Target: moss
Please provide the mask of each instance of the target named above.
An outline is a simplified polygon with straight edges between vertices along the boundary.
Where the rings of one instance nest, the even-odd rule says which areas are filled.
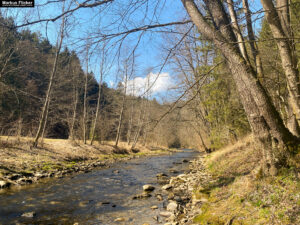
[[[126,158],[127,156],[128,155],[122,154],[118,154],[114,153],[113,156],[115,158]]]
[[[48,163],[44,163],[42,167],[42,170],[47,171],[51,171],[56,169],[60,170],[63,169],[63,166],[59,164],[54,164],[50,162],[46,162]]]
[[[223,225],[226,223],[223,221],[218,217],[208,212],[203,212],[205,213],[202,213],[194,217],[193,222],[198,224],[205,225],[211,224],[218,225]]]

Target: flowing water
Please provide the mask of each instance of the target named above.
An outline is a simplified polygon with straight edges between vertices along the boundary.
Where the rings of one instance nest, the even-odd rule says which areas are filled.
[[[17,189],[9,189],[0,194],[0,225],[20,224],[60,224],[64,225],[77,223],[85,225],[92,224],[127,224],[141,225],[144,223],[157,224],[153,217],[159,214],[159,210],[151,210],[150,207],[156,204],[159,208],[163,208],[163,201],[158,201],[154,193],[161,193],[160,186],[157,182],[156,175],[159,173],[165,173],[171,176],[176,176],[168,170],[172,169],[182,173],[188,169],[188,163],[182,163],[183,159],[194,159],[198,153],[191,150],[183,150],[183,151],[169,155],[146,157],[131,160],[124,162],[117,163],[108,169],[96,169],[90,173],[78,174],[60,179],[52,179],[46,182],[31,185]],[[150,198],[144,199],[132,200],[133,196],[142,192],[142,186],[145,184],[151,184],[157,187]],[[34,212],[37,214],[32,218],[25,218],[20,215],[26,212]],[[124,222],[115,222],[115,218],[125,218]]]

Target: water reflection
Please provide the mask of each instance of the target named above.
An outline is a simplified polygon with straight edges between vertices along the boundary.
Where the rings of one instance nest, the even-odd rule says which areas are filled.
[[[96,170],[92,172],[63,178],[64,179],[53,179],[47,182],[34,185],[17,190],[10,190],[5,193],[0,195],[0,224],[62,224],[64,225],[77,223],[82,224],[141,224],[145,223],[156,224],[153,218],[158,214],[158,210],[150,210],[151,206],[156,205],[162,208],[162,202],[157,200],[154,196],[156,192],[160,192],[160,187],[156,182],[156,174],[164,172],[168,174],[169,169],[173,169],[181,172],[187,169],[189,163],[182,163],[182,159],[190,159],[195,157],[197,153],[192,151],[185,151],[171,155],[137,159],[117,164],[113,168],[102,170]],[[141,192],[143,184],[152,184],[157,187],[152,197],[146,200],[132,200],[133,195]],[[25,212],[30,212],[32,211],[36,213],[35,218],[24,218],[20,216]],[[125,221],[115,222],[115,218],[124,218]],[[174,174],[169,173],[171,177]]]

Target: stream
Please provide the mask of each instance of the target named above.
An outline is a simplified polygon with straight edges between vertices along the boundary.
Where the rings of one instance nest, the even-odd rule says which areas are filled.
[[[77,223],[80,225],[99,224],[107,225],[114,224],[142,225],[143,223],[158,224],[153,218],[159,214],[159,210],[163,208],[163,201],[159,201],[155,196],[156,193],[162,193],[156,177],[157,173],[164,173],[170,176],[175,176],[183,172],[188,170],[189,163],[183,163],[184,159],[190,160],[195,158],[200,153],[190,150],[182,150],[182,151],[168,155],[145,157],[117,163],[106,169],[96,169],[89,173],[75,174],[59,179],[55,178],[39,183],[19,188],[15,188],[9,189],[0,195],[0,225],[20,224],[58,224],[65,225]],[[134,195],[142,193],[142,186],[145,184],[150,184],[156,187],[150,198],[133,200]],[[20,216],[27,212],[35,212],[34,218],[27,218]],[[153,210],[149,208],[155,204],[160,209]],[[124,218],[126,221],[115,222],[116,218]],[[163,194],[164,200],[166,200],[166,194]]]

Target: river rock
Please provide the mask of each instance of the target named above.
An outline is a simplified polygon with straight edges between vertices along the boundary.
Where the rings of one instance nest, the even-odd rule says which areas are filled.
[[[125,218],[123,218],[119,217],[121,218],[117,218],[113,221],[116,222],[121,222],[125,221]]]
[[[131,199],[139,199],[152,197],[150,196],[152,195],[147,192],[143,192],[142,194],[138,194],[132,197],[134,198]]]
[[[33,180],[29,178],[21,177],[23,178],[19,178],[16,182],[19,184],[29,184],[33,183]]]
[[[155,188],[154,186],[150,185],[143,185],[143,190],[149,192],[153,191]]]
[[[172,185],[171,184],[167,184],[163,186],[162,185],[162,190],[168,190],[172,188]]]
[[[179,173],[177,170],[171,169],[170,168],[169,172],[174,174]]]
[[[174,201],[170,201],[170,202],[167,206],[167,211],[171,212],[175,212],[178,208],[178,204]]]
[[[162,202],[163,198],[161,194],[157,194],[156,197],[160,202],[161,200]]]
[[[26,212],[22,214],[21,217],[32,218],[36,216],[36,213],[34,212]]]
[[[6,188],[10,186],[12,184],[6,181],[0,180],[0,190],[2,188]]]
[[[172,192],[168,194],[168,200],[173,200],[175,196],[174,193],[172,193]]]
[[[163,217],[168,217],[172,216],[172,213],[168,211],[163,211],[158,214]]]
[[[47,176],[45,175],[47,174],[43,174],[39,172],[38,172],[34,174],[34,176],[36,179],[37,180],[41,179]]]
[[[155,176],[158,178],[164,177],[168,177],[168,175],[163,173],[159,173]]]
[[[14,173],[16,174],[12,174],[8,176],[7,177],[7,178],[14,181],[20,178],[21,176],[21,174],[18,174]]]
[[[158,206],[155,205],[150,208],[153,210],[158,209]]]

